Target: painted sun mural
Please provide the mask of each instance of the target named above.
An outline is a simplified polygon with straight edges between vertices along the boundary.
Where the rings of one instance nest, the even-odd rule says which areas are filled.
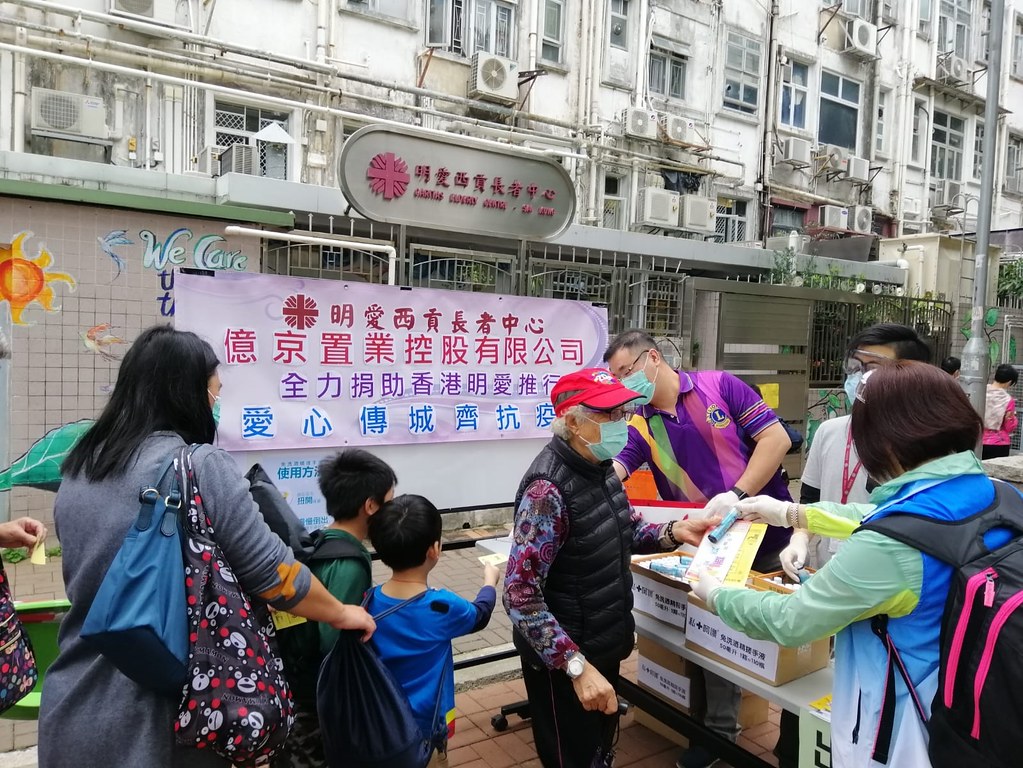
[[[35,258],[28,258],[24,249],[24,242],[34,234],[26,231],[18,234],[10,245],[0,244],[0,302],[6,301],[10,304],[12,321],[15,325],[30,325],[22,320],[22,313],[30,304],[37,303],[48,312],[56,312],[60,308],[55,306],[56,296],[51,284],[57,282],[65,283],[73,292],[77,285],[75,279],[69,274],[49,270],[53,263],[53,257],[44,246],[40,246]]]

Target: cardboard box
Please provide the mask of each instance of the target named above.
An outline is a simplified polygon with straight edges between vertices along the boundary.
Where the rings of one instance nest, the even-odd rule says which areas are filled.
[[[692,704],[691,700],[693,695],[690,662],[661,645],[650,639],[640,636],[638,640],[637,681],[640,687],[650,692],[688,714]]]
[[[699,675],[694,679],[694,664],[653,640],[640,636],[638,640],[637,682],[641,688],[653,694],[686,714],[691,714],[694,701],[702,701],[703,695],[702,679]],[[767,721],[769,716],[769,701],[744,690],[737,722],[744,728],[751,728]]]
[[[755,640],[727,625],[700,600],[690,593],[687,608],[686,647],[691,650],[772,685],[781,685],[827,667],[830,655],[829,637],[795,648],[787,648],[770,641]]]
[[[793,590],[780,586],[771,580],[775,577],[781,577],[785,583],[792,583],[787,575],[783,570],[779,570],[762,574],[751,572],[750,580],[746,583],[750,588],[761,591],[773,591],[782,594],[792,594]],[[812,575],[816,570],[807,567],[805,570]]]
[[[684,632],[686,624],[686,608],[688,588],[683,582],[656,572],[642,564],[659,558],[678,555],[679,553],[672,552],[634,558],[630,567],[633,575],[633,588],[634,610],[668,624]]]
[[[831,727],[830,722],[816,715],[805,707],[800,713],[799,722],[799,753],[798,764],[799,768],[831,768]]]
[[[738,721],[742,729],[750,729],[767,721],[769,709],[767,700],[744,691],[741,703]],[[641,725],[674,743],[682,747],[688,746],[688,741],[685,736],[667,726],[651,714],[638,708],[633,710],[635,723]],[[805,768],[801,762],[799,768]]]

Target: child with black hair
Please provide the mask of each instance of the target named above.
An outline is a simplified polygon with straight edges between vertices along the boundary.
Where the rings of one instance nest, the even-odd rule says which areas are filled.
[[[368,537],[369,521],[393,495],[397,479],[393,469],[384,461],[364,449],[347,449],[323,460],[319,466],[319,486],[333,522],[316,534],[317,548],[323,547],[326,559],[314,558],[307,565],[333,596],[347,604],[359,605],[372,583],[372,559],[362,542]],[[274,768],[308,768],[325,765],[325,759],[316,707],[316,678],[320,663],[336,642],[339,633],[326,624],[310,622],[280,630],[278,636],[287,675],[292,688],[296,714],[295,725],[284,748],[274,762]]]
[[[430,589],[427,578],[441,556],[441,514],[427,498],[415,495],[402,495],[385,504],[369,521],[369,537],[382,561],[392,569],[392,577],[384,584],[373,589],[366,607],[375,616],[401,602],[422,595],[379,622],[373,640],[379,656],[402,687],[410,703],[417,722],[424,735],[441,734],[439,742],[453,730],[454,684],[451,640],[457,637],[481,630],[487,626],[496,603],[496,588],[501,572],[491,564],[484,567],[484,585],[472,602],[444,589]],[[447,762],[442,750],[434,758],[430,765]],[[439,693],[440,705],[437,720],[433,720]]]

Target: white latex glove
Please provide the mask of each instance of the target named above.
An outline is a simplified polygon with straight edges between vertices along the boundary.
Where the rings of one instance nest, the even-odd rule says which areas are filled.
[[[708,501],[704,509],[704,514],[709,517],[714,516],[725,517],[739,501],[738,495],[733,491],[726,492],[717,494]]]
[[[789,544],[783,549],[779,555],[784,572],[795,582],[799,582],[798,571],[804,567],[808,555],[809,533],[803,529],[798,529],[793,532]]]
[[[754,522],[761,522],[778,527],[789,527],[787,516],[788,509],[791,502],[783,501],[766,496],[755,496],[740,501],[735,505],[743,520]]]
[[[707,605],[714,613],[714,597],[716,592],[723,587],[723,583],[707,569],[705,568],[699,571],[698,576],[699,580],[693,585],[693,593]]]

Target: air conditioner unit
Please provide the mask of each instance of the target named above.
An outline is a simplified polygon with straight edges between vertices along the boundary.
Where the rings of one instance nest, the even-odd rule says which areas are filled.
[[[107,139],[109,135],[106,120],[106,107],[102,98],[35,87],[32,90],[32,112],[31,129],[34,134],[56,134],[70,139],[77,137],[100,139]]]
[[[622,113],[621,119],[625,135],[633,138],[648,139],[657,139],[657,114],[648,110],[637,108],[629,108]]]
[[[259,175],[260,169],[257,145],[238,143],[230,146],[221,152],[219,166],[219,175],[224,175],[228,173],[233,173],[253,175]]]
[[[519,98],[518,75],[518,65],[514,61],[484,52],[476,52],[473,57],[470,73],[468,92],[469,97],[509,105],[516,104]]]
[[[783,147],[785,161],[799,167],[804,167],[810,165],[812,161],[812,146],[809,141],[802,139],[789,137],[785,139]]]
[[[667,140],[672,142],[692,145],[699,144],[701,140],[696,131],[692,121],[679,116],[662,113],[659,117],[660,126]]]
[[[197,171],[204,174],[212,176],[220,176],[220,157],[226,147],[218,145],[212,145],[204,148],[199,154],[197,158]]]
[[[819,155],[822,159],[822,164],[823,168],[843,172],[846,170],[849,153],[848,150],[841,146],[830,144],[825,144],[820,146]]]
[[[698,232],[716,232],[717,204],[716,200],[696,195],[683,195],[681,199],[681,211],[680,226],[683,230]]]
[[[873,217],[873,209],[869,206],[854,206],[849,211],[849,228],[858,233],[863,234],[870,234],[872,231]]]
[[[826,229],[839,230],[843,231],[848,230],[849,216],[849,212],[848,208],[831,205],[824,205],[819,208],[819,226]]]
[[[964,83],[969,81],[970,74],[967,60],[963,58],[951,55],[942,55],[937,58],[936,71],[937,79],[946,82]]]
[[[846,43],[844,52],[861,59],[868,59],[872,60],[877,58],[877,40],[878,30],[876,26],[861,19],[857,18],[849,21],[846,27]]]
[[[772,251],[783,251],[789,248],[792,243],[793,239],[787,235],[766,238],[765,249]],[[798,235],[794,238],[795,250],[796,254],[803,254],[808,253],[812,238],[806,235]]]
[[[678,193],[652,187],[640,189],[638,203],[637,225],[665,228],[677,228],[679,221],[680,197]]]
[[[178,0],[109,0],[109,12],[113,15],[128,18],[132,18],[162,26],[184,29],[188,28],[186,23],[177,21],[177,12]]]
[[[846,158],[844,172],[845,178],[851,181],[866,182],[870,181],[870,165],[868,159],[852,156]]]

